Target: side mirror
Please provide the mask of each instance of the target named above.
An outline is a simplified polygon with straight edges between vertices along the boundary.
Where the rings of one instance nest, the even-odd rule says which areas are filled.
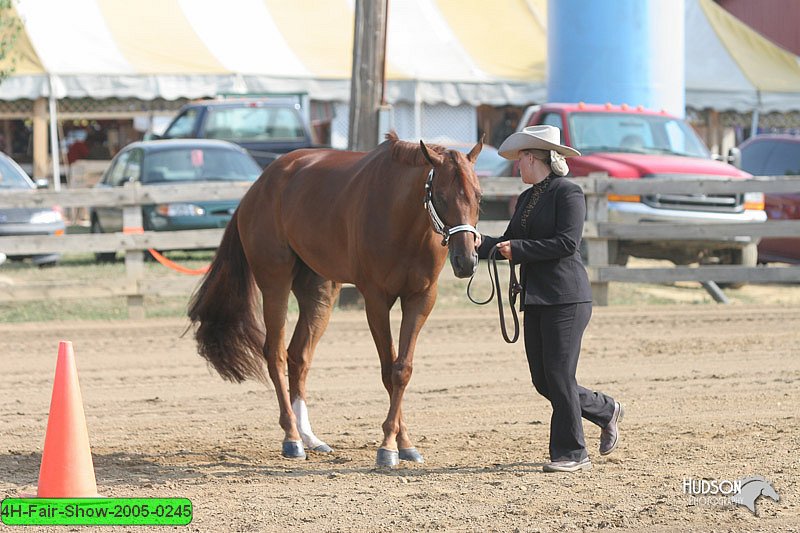
[[[732,165],[736,167],[741,169],[742,159],[741,151],[738,147],[733,147],[728,151],[727,161]]]
[[[48,189],[49,187],[49,181],[46,179],[36,179],[34,183],[37,189]]]

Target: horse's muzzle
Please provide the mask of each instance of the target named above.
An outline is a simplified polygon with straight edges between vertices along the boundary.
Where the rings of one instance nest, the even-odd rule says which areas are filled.
[[[451,254],[450,258],[452,267],[455,275],[459,278],[470,278],[475,272],[478,265],[478,255],[476,251],[469,254]]]

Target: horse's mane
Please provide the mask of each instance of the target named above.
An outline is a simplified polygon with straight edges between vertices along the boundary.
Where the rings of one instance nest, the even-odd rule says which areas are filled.
[[[391,151],[391,156],[393,160],[411,166],[427,166],[430,164],[425,158],[419,145],[414,143],[400,140],[395,131],[390,131],[385,135],[386,140],[390,141]],[[425,144],[429,151],[444,155],[447,150],[445,147],[433,144],[429,145]]]
[[[409,142],[400,140],[395,131],[391,131],[386,134],[386,138],[390,143],[391,154],[392,160],[411,166],[429,166],[430,162],[425,157],[419,144]],[[431,155],[435,157],[434,154],[445,157],[449,156],[453,164],[456,168],[456,174],[460,180],[464,189],[472,188],[478,195],[480,192],[480,184],[473,179],[470,179],[462,170],[461,165],[466,156],[457,151],[449,150],[443,146],[434,144],[425,144],[426,147]],[[458,162],[461,157],[462,162]]]

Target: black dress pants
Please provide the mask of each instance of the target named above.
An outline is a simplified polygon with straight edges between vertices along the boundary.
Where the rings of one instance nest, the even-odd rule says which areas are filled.
[[[533,384],[537,391],[551,402],[553,411],[551,420],[549,452],[551,461],[579,461],[587,457],[581,418],[585,418],[602,428],[610,422],[615,408],[615,400],[600,392],[594,392],[578,385],[576,379],[576,371],[583,334],[591,316],[592,308],[590,301],[585,303],[554,305],[526,305],[524,315],[524,338],[527,357]]]

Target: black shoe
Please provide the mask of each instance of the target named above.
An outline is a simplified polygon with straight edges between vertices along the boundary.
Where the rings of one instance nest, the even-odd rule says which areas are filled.
[[[624,408],[619,402],[615,402],[615,406],[614,413],[610,422],[601,430],[600,445],[599,450],[601,455],[608,455],[615,449],[619,441],[619,430],[618,426],[624,415]]]

